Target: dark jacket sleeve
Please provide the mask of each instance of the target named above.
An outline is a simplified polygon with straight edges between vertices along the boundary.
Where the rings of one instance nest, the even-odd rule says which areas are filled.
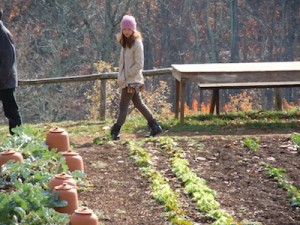
[[[11,87],[12,79],[14,79],[15,75],[15,70],[14,72],[15,64],[15,50],[13,41],[9,31],[7,31],[5,27],[1,26],[0,27],[0,89],[4,87]]]

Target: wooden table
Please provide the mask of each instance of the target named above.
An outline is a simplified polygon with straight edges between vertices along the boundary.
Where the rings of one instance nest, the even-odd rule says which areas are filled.
[[[199,64],[172,64],[172,75],[174,76],[176,84],[175,111],[175,118],[178,118],[179,108],[180,106],[180,124],[184,124],[184,108],[186,100],[186,85],[187,79],[201,84],[206,84],[209,86],[218,88],[224,84],[224,86],[234,85],[237,89],[240,83],[241,89],[246,83],[250,87],[254,87],[259,84],[271,87],[300,86],[300,62],[256,62],[254,63],[221,63]]]

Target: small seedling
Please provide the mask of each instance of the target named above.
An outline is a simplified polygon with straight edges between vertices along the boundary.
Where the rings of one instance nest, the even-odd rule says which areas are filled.
[[[293,133],[291,136],[291,140],[294,142],[297,148],[297,150],[300,154],[300,134],[298,133]]]
[[[253,151],[257,151],[259,149],[260,145],[259,140],[258,138],[254,139],[249,137],[246,137],[243,141],[243,146],[248,148]]]

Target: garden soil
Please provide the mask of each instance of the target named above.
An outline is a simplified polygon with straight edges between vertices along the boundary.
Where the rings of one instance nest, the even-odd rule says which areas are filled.
[[[291,206],[286,190],[279,186],[275,180],[267,174],[262,162],[269,163],[278,168],[285,168],[287,179],[300,190],[300,155],[290,139],[290,134],[261,134],[257,134],[231,135],[211,135],[188,133],[182,135],[166,133],[161,136],[169,136],[175,140],[179,147],[185,150],[190,169],[200,177],[205,179],[210,189],[216,190],[216,199],[220,204],[220,208],[227,212],[240,222],[250,221],[259,222],[264,225],[300,225],[300,208]],[[93,144],[94,136],[70,138],[73,147],[83,158],[87,180],[90,186],[87,190],[79,191],[79,199],[80,205],[89,207],[98,215],[100,224],[111,225],[158,225],[169,224],[164,215],[164,206],[159,204],[152,198],[150,183],[141,174],[124,143],[127,140],[140,140],[144,137],[123,134],[122,138],[112,144],[107,143],[102,145]],[[149,142],[144,147],[151,151],[154,165],[166,178],[174,190],[179,193],[179,198],[182,203],[185,214],[195,224],[212,224],[212,221],[202,215],[196,208],[194,203],[190,197],[184,194],[182,185],[171,172],[168,154],[163,152],[155,142]],[[260,148],[256,151],[246,148],[243,144],[244,137],[259,138]]]

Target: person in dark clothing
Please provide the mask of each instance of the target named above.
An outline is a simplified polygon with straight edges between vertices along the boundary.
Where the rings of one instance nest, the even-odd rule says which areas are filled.
[[[12,34],[10,32],[3,24],[2,19],[3,11],[4,10],[0,9],[0,99],[3,105],[3,109],[5,116],[8,120],[9,126],[9,131],[12,136],[14,133],[12,129],[22,124],[21,118],[16,100],[15,99],[15,89],[17,86],[17,79],[16,56],[16,52],[14,43],[12,38]]]

